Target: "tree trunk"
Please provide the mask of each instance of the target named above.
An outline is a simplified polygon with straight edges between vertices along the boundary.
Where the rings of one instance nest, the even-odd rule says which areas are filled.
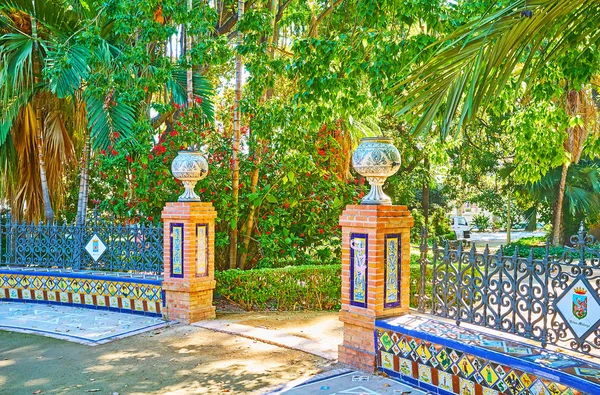
[[[54,214],[51,203],[46,173],[44,144],[43,119],[42,110],[39,101],[39,97],[33,97],[33,104],[36,121],[36,138],[38,153],[40,177],[43,201],[45,222],[50,223],[54,223]],[[41,66],[39,56],[39,49],[36,18],[32,16],[31,20],[32,28],[33,50],[33,66],[34,84],[38,85],[41,74]]]
[[[525,230],[528,231],[532,232],[537,230],[537,207],[532,207],[526,211],[526,215],[528,216],[528,222]]]
[[[255,219],[257,207],[256,205],[252,204],[249,212],[248,217],[246,222],[242,228],[243,234],[243,248],[242,252],[240,256],[239,264],[239,268],[243,270],[246,268],[249,247]],[[260,162],[259,160],[252,175],[251,182],[251,188],[250,190],[252,194],[256,192],[257,186],[259,179],[259,166]]]
[[[185,55],[190,63],[190,66],[187,70],[187,102],[188,108],[192,106],[194,102],[193,91],[193,70],[191,66],[192,37],[189,33],[187,25],[185,29]],[[193,8],[192,0],[188,0],[188,12],[192,12]]]
[[[560,245],[562,237],[563,204],[566,185],[567,173],[568,173],[569,163],[567,162],[563,164],[562,169],[561,178],[557,189],[557,193],[555,199],[553,207],[552,230],[551,240],[552,244],[556,246]]]
[[[80,172],[80,180],[78,200],[76,223],[78,225],[84,225],[86,221],[86,217],[88,197],[88,179],[89,165],[90,149],[89,134],[86,133],[84,146],[82,152]]]
[[[238,51],[236,51],[235,95],[234,102],[232,147],[232,185],[233,211],[233,220],[231,225],[229,267],[233,269],[237,268],[237,254],[238,232],[239,204],[238,205],[239,195],[239,162],[238,155],[240,144],[240,130],[241,114],[240,107],[243,72],[243,68],[242,57],[239,51],[239,47],[242,42],[242,35],[239,29],[239,22],[242,19],[244,11],[244,0],[238,0],[238,22],[237,41]]]

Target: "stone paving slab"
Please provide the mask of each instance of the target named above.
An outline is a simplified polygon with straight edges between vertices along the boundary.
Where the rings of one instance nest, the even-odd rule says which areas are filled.
[[[408,385],[384,377],[367,374],[363,372],[346,369],[339,369],[332,371],[326,372],[302,383],[290,383],[290,385],[279,388],[266,393],[263,395],[277,395],[281,394],[290,395],[339,395],[344,394],[367,395],[425,395],[427,393]]]
[[[210,321],[202,321],[191,325],[216,331],[241,336],[255,340],[308,353],[330,360],[337,360],[337,344],[333,345],[325,343],[316,342],[312,340],[289,334],[284,330],[275,330],[259,328],[218,319]]]
[[[43,335],[92,346],[109,342],[117,339],[160,328],[166,326],[167,322],[161,318],[106,311],[102,310],[81,308],[70,306],[48,305],[33,303],[0,302],[0,330],[13,331]]]

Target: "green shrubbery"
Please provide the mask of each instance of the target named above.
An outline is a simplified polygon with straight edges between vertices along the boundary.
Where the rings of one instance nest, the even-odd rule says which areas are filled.
[[[335,310],[341,308],[341,264],[317,266],[313,265],[295,266],[280,268],[255,269],[246,271],[238,270],[231,270],[216,272],[216,293],[237,304],[246,310]],[[416,307],[416,298],[419,288],[420,271],[418,261],[419,255],[411,253],[410,274],[410,293],[411,307]],[[431,294],[431,274],[429,270],[427,290]]]
[[[257,269],[244,271],[240,270],[229,270],[214,273],[217,282],[216,292],[227,299],[232,301],[247,310],[332,310],[340,308],[341,290],[341,265],[309,265],[278,268]]]
[[[518,246],[518,255],[521,257],[528,257],[532,250],[534,259],[542,259],[546,253],[546,237],[541,237],[530,237],[522,238],[515,242],[507,244],[504,248],[504,255],[513,255]],[[566,249],[562,246],[555,246],[549,245],[549,254],[552,256],[562,256]],[[600,244],[597,243],[590,247],[600,251]]]

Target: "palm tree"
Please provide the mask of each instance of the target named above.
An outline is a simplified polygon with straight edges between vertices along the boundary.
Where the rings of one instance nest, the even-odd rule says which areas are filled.
[[[440,47],[432,58],[393,88],[399,93],[397,104],[400,114],[418,114],[415,129],[416,133],[428,133],[434,124],[444,138],[453,128],[459,129],[479,116],[500,94],[511,78],[517,77],[519,82],[528,81],[527,87],[533,86],[540,71],[545,64],[575,51],[582,51],[597,44],[600,39],[597,29],[600,18],[600,3],[593,0],[517,0],[498,10],[491,10],[479,19],[460,28],[452,34],[436,44]],[[561,232],[563,198],[567,171],[570,163],[578,160],[587,135],[594,126],[595,119],[583,125],[566,128],[565,158],[561,180],[558,186],[554,206],[553,243],[558,244]],[[588,109],[585,90],[569,81],[564,81],[564,94],[560,99],[567,116],[583,115]],[[595,71],[590,68],[591,73],[583,78],[589,81]]]
[[[134,106],[123,101],[113,89],[100,95],[87,89],[88,80],[98,70],[92,70],[92,64],[105,72],[129,66],[119,63],[120,48],[111,43],[111,21],[104,17],[98,4],[89,2],[81,8],[75,0],[70,5],[60,0],[39,1],[15,0],[0,6],[0,147],[1,189],[10,201],[16,218],[25,213],[28,220],[42,218],[42,201],[45,220],[51,222],[54,217],[52,201],[56,204],[63,196],[62,186],[66,169],[73,166],[76,150],[81,159],[79,170],[80,179],[77,214],[77,223],[82,224],[85,220],[88,191],[87,175],[90,159],[94,151],[105,149],[114,142],[115,137],[130,139],[133,123],[140,117],[149,116],[149,102]],[[186,70],[182,67],[174,67],[164,87],[165,96],[176,104],[185,105],[188,99]],[[212,88],[205,78],[194,71],[192,78],[194,86],[193,93],[203,98],[202,108],[209,118],[213,118],[213,108],[210,99]],[[77,38],[87,24],[101,23],[103,37],[97,37],[92,47]],[[162,72],[153,67],[142,70],[130,69],[132,77]],[[155,123],[157,128],[165,118],[161,117]]]
[[[3,186],[16,207],[16,218],[26,209],[28,219],[40,218],[42,209],[46,220],[51,223],[54,219],[54,213],[51,202],[50,189],[56,190],[61,181],[63,165],[72,159],[73,151],[71,138],[66,131],[64,120],[60,114],[62,104],[58,97],[52,94],[47,80],[42,76],[42,69],[54,36],[53,32],[75,27],[76,23],[71,14],[61,6],[51,1],[45,2],[34,2],[13,2],[0,5],[0,28],[3,34],[0,38],[0,107],[2,114],[0,121],[0,146],[4,147],[5,152],[16,152],[12,159],[18,159],[18,164],[13,163],[4,167],[9,171],[4,178]],[[52,163],[47,166],[48,159]]]

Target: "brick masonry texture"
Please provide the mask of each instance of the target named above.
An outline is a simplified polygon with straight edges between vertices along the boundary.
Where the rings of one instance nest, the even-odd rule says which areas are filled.
[[[341,215],[340,222],[342,229],[342,306],[339,319],[344,323],[344,340],[338,351],[339,361],[359,369],[373,372],[376,368],[376,360],[374,338],[375,319],[407,313],[409,300],[410,228],[415,224],[406,206],[383,206],[349,205]],[[400,255],[400,305],[392,308],[384,308],[385,293],[385,235],[396,234],[401,236]],[[368,237],[366,256],[367,261],[366,300],[366,307],[360,307],[352,304],[351,285],[353,281],[351,265],[351,234],[362,234]]]
[[[187,324],[215,317],[215,309],[212,304],[215,285],[214,274],[214,224],[217,214],[211,203],[197,202],[174,202],[166,204],[162,214],[164,226],[164,277],[163,288],[165,292],[165,301],[166,305],[162,312],[165,318],[182,322]],[[183,272],[182,277],[172,277],[171,272],[171,253],[172,249],[171,224],[183,224],[182,262]],[[198,269],[198,243],[197,224],[207,225],[208,231],[206,259],[208,267],[207,274]]]

